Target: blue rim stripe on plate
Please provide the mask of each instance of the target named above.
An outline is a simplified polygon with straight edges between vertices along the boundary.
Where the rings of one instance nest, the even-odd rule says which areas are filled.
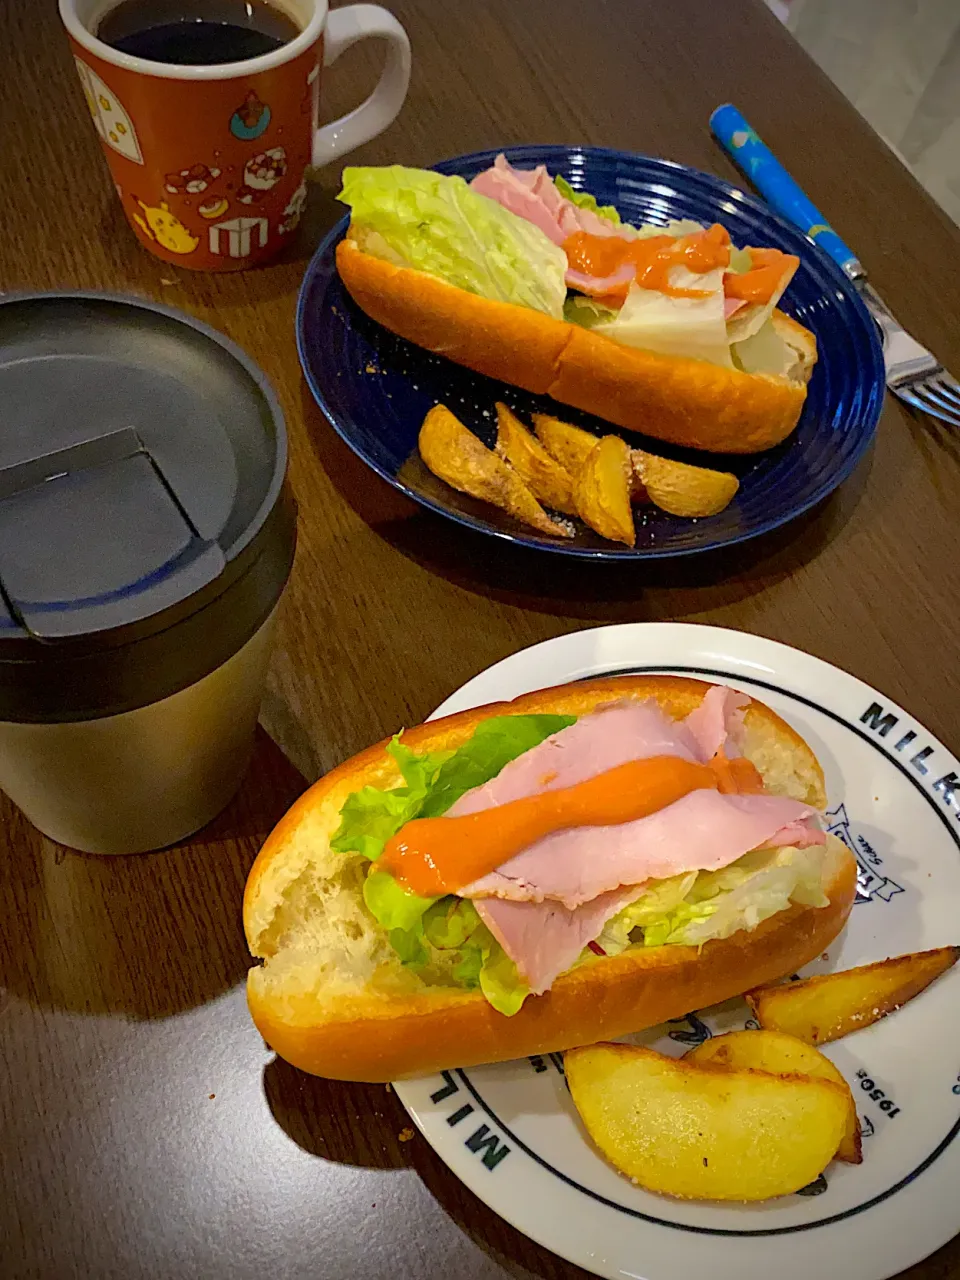
[[[724,221],[738,243],[771,244],[798,255],[802,262],[783,302],[784,309],[817,333],[819,356],[799,426],[783,445],[764,453],[737,458],[681,450],[628,433],[554,402],[486,379],[411,346],[370,322],[352,303],[337,276],[333,254],[349,223],[346,217],[324,238],[305,274],[297,309],[297,346],[307,382],[324,415],[348,446],[381,477],[414,501],[456,522],[515,544],[580,558],[609,561],[657,559],[731,546],[780,527],[816,506],[850,475],[867,450],[875,430],[885,391],[882,352],[875,326],[855,289],[818,246],[755,198],[714,177],[672,162],[592,147],[526,146],[503,149],[512,163],[525,168],[544,162],[551,174],[561,173],[576,187],[592,191],[602,203],[615,203],[628,220],[662,221],[675,216]],[[494,400],[503,399],[525,416],[532,410],[550,412],[600,432],[614,431],[653,451],[708,466],[734,470],[741,478],[740,492],[724,513],[698,521],[682,520],[651,509],[641,509],[636,549],[608,543],[587,532],[572,544],[524,530],[504,514],[453,491],[429,475],[416,455],[416,434],[426,410],[441,399],[489,444],[494,440]],[[445,160],[434,168],[469,178],[493,162],[496,150]]]

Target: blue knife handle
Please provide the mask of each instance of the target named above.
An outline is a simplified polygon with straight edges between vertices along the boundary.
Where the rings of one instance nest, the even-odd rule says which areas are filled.
[[[832,257],[852,280],[866,275],[856,256],[827,222],[824,217],[765,145],[746,120],[734,106],[727,104],[716,109],[710,117],[711,127],[717,139],[772,207],[810,237],[823,250]]]

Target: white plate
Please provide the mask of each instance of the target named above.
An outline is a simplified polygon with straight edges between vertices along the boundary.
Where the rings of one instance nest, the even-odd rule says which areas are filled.
[[[806,1280],[813,1276],[843,1276],[845,1280],[885,1280],[933,1252],[960,1229],[960,965],[894,1016],[826,1048],[854,1089],[864,1129],[862,1166],[834,1164],[808,1192],[753,1206],[682,1202],[646,1193],[615,1172],[590,1145],[572,1109],[558,1055],[456,1071],[394,1086],[424,1136],[457,1176],[500,1216],[555,1253],[610,1280],[687,1280],[699,1274],[717,1280]],[[439,716],[566,681],[619,672],[674,672],[727,683],[765,701],[800,731],[818,753],[827,777],[831,828],[852,848],[860,865],[859,897],[842,938],[804,972],[828,971],[960,941],[960,782],[951,794],[960,763],[907,713],[855,678],[813,657],[760,637],[704,626],[653,623],[615,626],[571,634],[522,651],[477,676],[436,710]],[[739,999],[635,1038],[676,1056],[709,1033],[745,1026],[750,1012]]]

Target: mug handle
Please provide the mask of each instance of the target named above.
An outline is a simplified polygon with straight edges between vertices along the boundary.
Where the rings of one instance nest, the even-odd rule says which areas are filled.
[[[357,4],[329,12],[324,41],[324,66],[334,63],[342,52],[360,40],[378,36],[388,42],[386,65],[374,90],[362,104],[346,115],[317,129],[314,135],[312,161],[313,167],[320,167],[375,137],[390,125],[398,114],[407,94],[411,68],[410,42],[404,28],[391,13],[377,5]]]

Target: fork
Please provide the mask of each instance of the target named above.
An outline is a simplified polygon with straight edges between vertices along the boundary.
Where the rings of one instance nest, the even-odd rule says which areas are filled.
[[[728,103],[716,109],[709,120],[716,138],[773,208],[802,231],[836,261],[858,291],[879,329],[882,337],[887,387],[908,406],[960,428],[960,384],[932,353],[905,331],[869,282],[865,268],[770,151],[737,109]]]

